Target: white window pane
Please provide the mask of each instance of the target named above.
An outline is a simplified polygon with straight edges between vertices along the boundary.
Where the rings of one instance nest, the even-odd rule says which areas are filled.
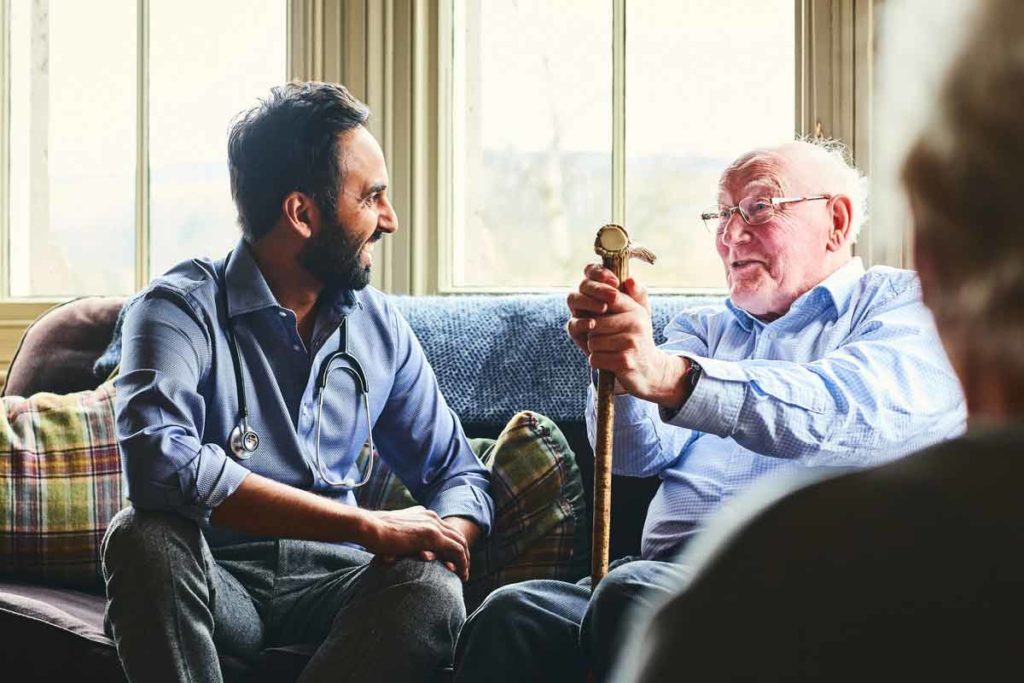
[[[70,0],[23,0],[10,3],[11,68],[10,173],[10,293],[16,297],[128,293],[133,286],[136,125],[136,0],[108,0],[100,4]]]
[[[157,276],[179,261],[202,255],[218,257],[226,253],[238,239],[237,215],[231,198],[227,162],[227,134],[233,117],[267,95],[271,86],[282,84],[286,77],[286,0],[153,0],[151,4],[150,53],[150,274]]]
[[[583,262],[592,258],[595,229],[611,219],[611,3],[588,0],[520,0],[516,2],[470,0],[453,2],[456,14],[454,97],[453,272],[454,286],[503,287],[544,287],[569,284],[579,279]]]
[[[701,211],[717,202],[717,181],[721,171],[741,152],[793,139],[795,128],[795,8],[792,0],[687,0],[629,0],[627,7],[627,49],[626,224],[637,239],[659,255],[657,266],[645,270],[644,279],[648,285],[679,287],[725,287],[724,273],[711,238],[698,219]]]

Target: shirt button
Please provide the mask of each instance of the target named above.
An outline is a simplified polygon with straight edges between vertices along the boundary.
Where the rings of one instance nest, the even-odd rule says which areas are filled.
[[[284,311],[279,311],[278,313],[280,317],[285,318],[287,317],[287,313]]]
[[[301,347],[297,344],[296,344],[292,346],[293,350],[297,352],[301,350]]]

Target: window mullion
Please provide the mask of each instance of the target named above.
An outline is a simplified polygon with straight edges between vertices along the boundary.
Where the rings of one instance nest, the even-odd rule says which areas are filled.
[[[612,63],[613,69],[612,80],[612,221],[621,225],[625,224],[626,161],[626,0],[612,0],[613,19],[612,30]]]
[[[143,288],[149,281],[150,218],[149,203],[149,50],[150,46],[149,33],[149,16],[150,4],[149,0],[138,0],[137,9],[137,67],[136,134],[137,146],[136,150],[135,199],[135,290]]]

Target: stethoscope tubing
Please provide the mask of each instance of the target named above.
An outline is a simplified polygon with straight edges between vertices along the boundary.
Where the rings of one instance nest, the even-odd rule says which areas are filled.
[[[317,473],[322,481],[330,487],[354,489],[365,485],[371,479],[376,451],[374,444],[369,399],[369,388],[365,372],[360,362],[348,350],[347,317],[340,322],[341,348],[331,353],[324,361],[318,376],[316,386],[318,405],[316,420],[315,462]],[[358,483],[349,478],[338,480],[331,478],[325,469],[320,454],[320,443],[323,405],[329,373],[334,369],[342,369],[353,378],[357,392],[362,397],[365,410],[370,451],[368,467]],[[238,461],[248,460],[254,455],[260,445],[260,437],[249,425],[245,386],[241,363],[241,357],[232,321],[228,315],[226,270],[233,251],[225,259],[221,285],[225,328],[227,332],[236,385],[236,392],[239,409],[237,423],[229,435],[228,450]],[[346,360],[351,365],[331,367],[338,360]]]

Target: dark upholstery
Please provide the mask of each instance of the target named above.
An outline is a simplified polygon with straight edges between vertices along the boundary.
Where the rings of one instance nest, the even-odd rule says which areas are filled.
[[[63,304],[48,311],[28,328],[8,369],[7,379],[0,396],[28,396],[43,391],[64,394],[94,388],[103,380],[93,375],[93,364],[109,344],[117,317],[125,299],[120,297],[86,297]]]
[[[103,633],[104,596],[74,590],[0,581],[0,670],[6,680],[29,681],[73,681],[77,683],[120,683],[125,681],[113,642]],[[263,652],[259,676],[253,678],[251,668],[239,660],[229,657],[220,658],[226,682],[257,681],[292,681],[297,674],[293,673],[286,677],[264,678],[267,671],[282,673],[302,670],[298,663],[308,660],[309,652],[290,648],[274,648]],[[17,677],[9,680],[6,676],[15,673]]]

